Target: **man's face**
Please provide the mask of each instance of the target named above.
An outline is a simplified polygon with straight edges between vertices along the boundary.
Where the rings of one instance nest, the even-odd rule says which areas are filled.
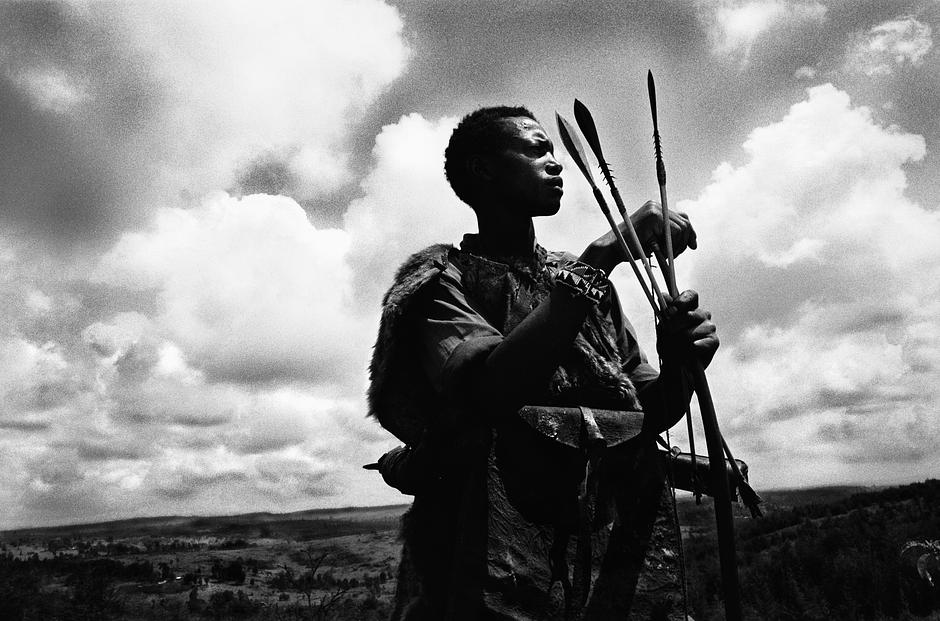
[[[554,158],[553,145],[543,128],[535,121],[526,117],[511,117],[501,121],[509,138],[508,146],[500,153],[487,158],[488,168],[492,178],[490,184],[491,196],[516,213],[529,217],[556,214],[560,207],[560,200],[563,194],[561,174],[562,166]]]

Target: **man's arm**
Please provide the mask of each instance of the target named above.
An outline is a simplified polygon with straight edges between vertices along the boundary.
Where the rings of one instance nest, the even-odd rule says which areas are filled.
[[[479,316],[463,296],[458,276],[447,277],[446,271],[426,304],[425,313],[428,319],[421,338],[425,345],[425,369],[441,392],[472,397],[481,402],[509,408],[521,405],[542,391],[581,328],[592,302],[557,283],[548,297],[507,335],[502,335]],[[624,258],[611,232],[591,243],[579,257],[580,261],[607,274]],[[648,203],[632,216],[642,240],[655,239],[657,230],[662,235],[662,220],[656,204]],[[676,213],[671,229],[677,254],[687,247],[694,247],[695,236],[686,217]],[[459,319],[454,322],[455,311]]]
[[[523,405],[531,395],[542,391],[582,325],[592,302],[573,294],[562,285],[556,285],[548,297],[507,335],[503,335],[475,310],[464,294],[459,273],[452,265],[424,293],[418,337],[420,341],[422,364],[432,384],[438,392],[462,399],[471,398],[480,402],[500,406]]]
[[[476,392],[482,400],[503,406],[513,407],[523,405],[531,395],[541,393],[580,330],[592,303],[585,298],[577,296],[560,284],[556,283],[549,296],[507,335],[485,360],[480,374]]]
[[[562,286],[556,285],[550,296],[510,333],[487,357],[481,375],[480,394],[497,402],[515,405],[524,403],[526,395],[539,390],[550,378],[562,356],[578,333],[590,307],[590,302],[572,295]],[[590,244],[579,257],[579,261],[602,271],[606,275],[626,259],[613,233],[608,232]],[[663,238],[664,230],[661,207],[656,202],[648,201],[630,217],[643,246],[642,252],[651,253],[652,241]],[[670,228],[676,257],[687,248],[696,248],[696,235],[687,216],[678,212],[670,212]],[[666,366],[664,378],[672,387],[673,377],[680,378],[682,373]],[[670,336],[681,340],[688,321],[670,330]],[[670,389],[664,393],[669,395],[667,412],[673,411],[674,391]],[[683,411],[688,402],[689,395],[682,406]],[[684,306],[681,318],[686,319]]]

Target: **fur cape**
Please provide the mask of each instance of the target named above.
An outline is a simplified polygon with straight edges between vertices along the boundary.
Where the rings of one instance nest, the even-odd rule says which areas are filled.
[[[414,446],[420,441],[426,428],[429,412],[439,405],[433,389],[418,365],[412,342],[403,323],[422,288],[437,279],[447,267],[449,253],[455,250],[453,246],[440,244],[429,247],[411,256],[397,271],[393,284],[383,298],[380,326],[370,365],[370,386],[368,392],[369,415],[375,418],[383,427],[408,445]]]

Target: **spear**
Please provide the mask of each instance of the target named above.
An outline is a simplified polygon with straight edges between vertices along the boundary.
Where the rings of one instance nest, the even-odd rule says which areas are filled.
[[[669,229],[668,205],[666,195],[666,176],[658,125],[655,86],[653,75],[650,69],[648,73],[648,86],[653,126],[654,151],[656,163],[657,178],[660,190],[665,231]],[[763,514],[758,506],[762,501],[758,494],[750,487],[740,469],[725,439],[722,436],[722,441],[724,452],[732,467],[733,472],[737,480],[742,500],[751,512],[753,517],[759,517]],[[667,234],[665,242],[668,260],[667,266],[662,266],[664,271],[667,275],[667,283],[670,294],[675,297],[678,293],[675,277],[674,261],[671,235]],[[690,446],[692,436],[690,431]],[[692,449],[693,456],[694,460],[694,449]]]
[[[648,70],[648,87],[653,126],[653,135],[657,177],[660,193],[666,250],[667,256],[663,256],[658,247],[654,243],[654,250],[664,276],[669,293],[674,299],[679,295],[675,277],[673,246],[670,225],[669,211],[666,190],[666,176],[658,127],[655,84],[651,70]],[[692,464],[692,472],[695,472],[696,457],[692,419],[688,408],[686,414],[688,435]],[[697,502],[701,500],[697,484],[693,481],[694,491]],[[683,378],[683,387],[685,390],[685,382]]]
[[[665,231],[666,265],[661,265],[670,295],[674,298],[678,296],[678,291],[675,278],[673,245],[670,230],[669,212],[666,189],[666,174],[662,154],[661,142],[658,127],[655,84],[651,71],[648,71],[648,89],[654,130],[653,135],[657,177],[660,193],[663,218]]]
[[[593,118],[590,112],[585,105],[576,99],[574,105],[575,117],[579,127],[598,161],[601,171],[614,199],[616,205],[633,244],[638,249],[642,263],[658,300],[660,309],[664,312],[667,306],[653,273],[649,262],[642,250],[642,246],[638,238],[631,220],[628,215],[622,199],[614,183],[610,167],[604,157]]]
[[[728,621],[739,621],[742,617],[734,542],[733,521],[730,490],[723,451],[725,446],[719,429],[713,402],[701,360],[693,359],[689,365],[702,416],[714,492],[714,501],[726,619]],[[660,302],[661,316],[665,313],[667,306],[657,285],[648,261],[645,256],[614,182],[609,165],[605,160],[593,118],[585,105],[576,99],[574,104],[576,120],[599,162],[603,174],[634,243],[638,247],[648,276]],[[671,231],[667,219],[664,233],[671,249]],[[671,259],[665,269],[672,270]],[[662,190],[665,184],[664,168]]]
[[[730,450],[720,431],[706,375],[701,361],[695,358],[689,366],[700,408],[714,491],[714,506],[718,539],[726,620],[737,621],[742,617],[734,540],[734,530],[730,491],[725,463],[725,453],[730,457]],[[674,260],[666,191],[666,176],[658,125],[655,84],[651,69],[648,73],[648,87],[653,127],[654,153],[663,214],[667,263],[664,269],[668,289],[671,296],[679,296],[675,279]],[[745,481],[731,456],[733,467],[739,481]]]
[[[603,195],[597,186],[586,164],[587,159],[576,133],[568,121],[556,112],[556,120],[562,141],[575,163],[586,179],[600,207],[631,266],[637,279],[641,286],[654,312],[658,315],[660,311],[636,264],[633,254],[612,216],[609,208]]]

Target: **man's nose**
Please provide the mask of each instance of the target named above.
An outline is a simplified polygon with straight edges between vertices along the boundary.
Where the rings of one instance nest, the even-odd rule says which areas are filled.
[[[555,175],[560,174],[563,169],[563,165],[555,159],[553,154],[549,153],[549,159],[548,163],[546,167],[546,171],[550,174]]]

